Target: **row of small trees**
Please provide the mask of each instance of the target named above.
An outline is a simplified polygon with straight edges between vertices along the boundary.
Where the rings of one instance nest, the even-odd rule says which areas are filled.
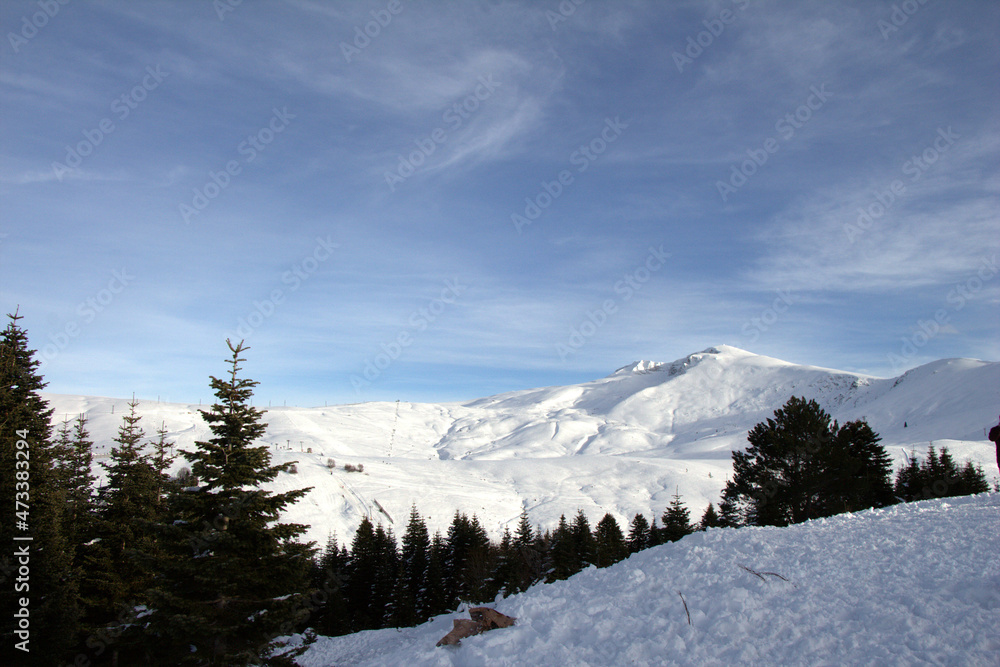
[[[392,531],[363,518],[348,549],[332,537],[316,564],[313,584],[326,595],[312,622],[319,634],[336,635],[370,629],[413,625],[455,608],[462,602],[481,602],[523,591],[537,583],[565,579],[588,566],[606,567],[651,546],[677,540],[702,526],[717,525],[711,508],[698,527],[690,522],[690,512],[677,495],[662,516],[662,527],[636,513],[626,537],[615,518],[608,512],[592,530],[588,518],[581,509],[570,523],[563,515],[554,531],[534,529],[524,511],[513,534],[506,528],[499,541],[491,540],[477,517],[456,512],[445,536],[438,532],[431,536],[416,507],[412,508],[400,548]]]

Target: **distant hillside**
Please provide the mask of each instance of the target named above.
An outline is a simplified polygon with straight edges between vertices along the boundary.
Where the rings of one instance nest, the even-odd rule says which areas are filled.
[[[997,477],[993,447],[984,434],[1000,413],[1000,363],[969,360],[940,360],[912,370],[898,378],[884,379],[786,362],[721,345],[670,363],[638,361],[599,379],[578,385],[517,391],[459,404],[369,403],[319,408],[270,408],[265,417],[269,425],[264,441],[272,447],[276,461],[298,460],[298,474],[283,474],[274,484],[276,490],[313,486],[313,490],[285,518],[312,525],[309,537],[323,543],[331,532],[348,541],[364,514],[394,527],[398,535],[411,505],[416,505],[433,531],[446,528],[456,510],[477,514],[485,527],[495,534],[514,523],[524,507],[543,528],[583,508],[595,523],[608,510],[624,528],[636,512],[660,514],[677,490],[697,518],[708,502],[716,502],[730,470],[731,451],[745,447],[746,432],[794,395],[815,399],[840,422],[864,417],[899,463],[912,447],[922,452],[929,442],[949,447],[959,462],[968,457],[982,464],[989,478]],[[57,420],[86,412],[100,462],[118,428],[126,400],[49,394]],[[141,401],[139,409],[148,436],[163,423],[180,451],[210,436],[196,406]],[[363,464],[364,473],[348,473],[343,465]]]

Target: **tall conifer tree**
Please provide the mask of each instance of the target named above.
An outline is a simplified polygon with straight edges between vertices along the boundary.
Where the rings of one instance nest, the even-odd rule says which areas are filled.
[[[227,378],[210,377],[217,401],[210,410],[200,411],[215,437],[195,443],[197,450],[185,455],[201,485],[180,490],[171,497],[171,520],[164,525],[163,556],[159,562],[160,579],[150,593],[151,612],[146,625],[147,645],[160,660],[181,664],[211,665],[287,663],[270,657],[274,637],[296,631],[308,615],[307,599],[313,545],[296,542],[306,526],[277,522],[283,509],[310,491],[306,488],[278,494],[259,488],[285,471],[291,464],[271,465],[269,447],[253,445],[266,432],[261,411],[250,405],[256,381],[240,377],[243,344],[227,342],[231,354]]]
[[[0,660],[5,664],[47,664],[58,664],[75,640],[79,623],[78,583],[73,570],[74,545],[66,538],[64,523],[66,494],[58,468],[58,452],[52,440],[52,411],[40,394],[46,385],[39,372],[40,363],[29,345],[27,332],[18,324],[22,317],[15,313],[0,335],[0,499],[0,543],[6,545],[1,568],[3,584],[0,588],[0,606],[4,611],[0,626]],[[20,600],[28,598],[29,634],[19,633]],[[18,564],[23,554],[30,561],[30,579],[19,579]]]
[[[617,522],[610,513],[606,513],[595,529],[596,558],[595,565],[599,568],[607,567],[624,559],[629,555],[624,536]]]

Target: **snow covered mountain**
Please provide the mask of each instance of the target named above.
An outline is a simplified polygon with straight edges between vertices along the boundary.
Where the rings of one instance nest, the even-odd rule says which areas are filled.
[[[348,542],[362,517],[368,515],[401,533],[411,505],[416,506],[432,531],[445,530],[456,510],[476,515],[495,537],[527,508],[533,522],[546,527],[582,508],[594,523],[610,511],[624,528],[636,512],[660,514],[677,491],[697,518],[708,502],[716,502],[731,468],[731,451],[745,447],[747,431],[795,395],[814,399],[840,422],[864,417],[900,464],[912,448],[922,453],[929,442],[949,448],[959,462],[967,458],[983,465],[988,477],[996,477],[994,452],[984,433],[1000,412],[1000,363],[961,359],[935,361],[891,380],[794,364],[721,345],[670,363],[638,361],[597,380],[578,385],[517,391],[463,403],[427,404],[378,402],[317,408],[268,408],[265,442],[271,445],[275,462],[297,461],[297,474],[283,474],[273,484],[275,491],[314,487],[284,518],[311,526],[307,538],[323,544],[331,533]],[[46,394],[58,421],[86,412],[96,449],[95,472],[99,473],[127,405],[124,399]],[[211,435],[196,406],[141,401],[138,409],[148,436],[163,423],[178,450],[192,450],[195,442]],[[344,464],[363,465],[363,473],[345,472]]]
[[[638,553],[607,569],[590,568],[564,581],[538,586],[490,605],[517,620],[516,625],[462,640],[461,646],[434,647],[462,614],[445,614],[415,628],[376,630],[335,638],[320,637],[297,661],[304,667],[339,665],[377,666],[466,665],[686,666],[725,665],[932,665],[995,666],[1000,652],[1000,636],[996,631],[996,611],[1000,602],[1000,493],[926,501],[838,516],[782,528],[714,529]]]

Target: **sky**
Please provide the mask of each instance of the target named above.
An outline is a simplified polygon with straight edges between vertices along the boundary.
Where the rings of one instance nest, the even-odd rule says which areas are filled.
[[[246,341],[244,375],[258,381],[257,403],[311,406],[379,400],[459,401],[513,390],[588,381],[639,359],[671,361],[722,343],[798,363],[891,377],[939,357],[1000,358],[1000,4],[991,2],[546,1],[433,2],[429,0],[193,2],[5,0],[0,10],[0,307],[21,314],[50,392],[195,402],[212,398],[208,377],[225,375],[228,339]]]

